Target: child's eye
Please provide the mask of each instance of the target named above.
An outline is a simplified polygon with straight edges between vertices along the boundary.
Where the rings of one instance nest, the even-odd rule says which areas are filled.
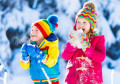
[[[76,23],[81,23],[79,22],[78,22]]]
[[[87,23],[85,22],[84,22],[82,23]]]
[[[37,29],[36,31],[38,31]]]

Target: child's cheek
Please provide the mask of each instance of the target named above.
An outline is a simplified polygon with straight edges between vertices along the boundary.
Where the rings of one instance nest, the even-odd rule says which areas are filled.
[[[32,34],[33,33],[30,33],[30,38]]]

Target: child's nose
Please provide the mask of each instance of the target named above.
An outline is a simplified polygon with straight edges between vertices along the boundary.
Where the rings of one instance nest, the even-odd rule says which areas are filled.
[[[79,27],[78,30],[83,28]]]
[[[32,35],[35,34],[34,30],[33,32],[32,30],[30,34]]]
[[[80,28],[83,28],[85,26],[82,24],[80,24]]]

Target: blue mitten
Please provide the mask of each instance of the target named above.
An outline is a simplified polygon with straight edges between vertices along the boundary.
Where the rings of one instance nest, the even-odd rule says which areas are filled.
[[[37,46],[29,44],[28,46],[27,44],[27,49],[26,49],[28,54],[31,56],[35,57],[39,60],[41,61],[45,55]]]
[[[23,44],[21,50],[22,55],[22,59],[25,60],[25,61],[29,59],[29,57],[27,57],[27,51],[26,53],[27,44]]]
[[[38,56],[41,50],[36,46],[35,45],[27,44],[27,48],[26,49],[27,53],[31,56],[36,57]]]

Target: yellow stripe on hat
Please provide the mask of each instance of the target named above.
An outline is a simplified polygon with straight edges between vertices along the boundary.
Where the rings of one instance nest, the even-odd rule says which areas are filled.
[[[41,22],[38,22],[42,27],[48,36],[53,32],[50,31],[50,27],[46,22],[42,21],[39,21]]]
[[[49,32],[51,35],[52,31],[50,30],[50,26],[44,21],[41,22],[46,26],[46,28]]]
[[[46,26],[47,30],[50,30],[50,26],[48,25],[49,24],[44,21],[40,21]]]
[[[43,21],[41,21],[37,23],[41,25],[43,30],[46,32],[47,36],[49,36],[49,32],[46,27],[42,22]]]

